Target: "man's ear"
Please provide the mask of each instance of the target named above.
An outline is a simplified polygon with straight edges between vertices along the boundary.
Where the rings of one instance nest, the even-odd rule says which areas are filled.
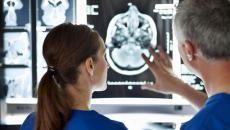
[[[183,46],[182,47],[188,60],[188,61],[192,61],[195,57],[195,48],[191,41],[187,40],[183,43]]]
[[[90,57],[86,59],[85,62],[85,66],[86,70],[90,76],[93,76],[94,72],[94,63],[92,58]]]

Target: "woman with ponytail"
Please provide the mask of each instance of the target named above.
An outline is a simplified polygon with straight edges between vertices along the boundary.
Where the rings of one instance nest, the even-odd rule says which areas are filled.
[[[93,110],[90,110],[90,101],[94,91],[102,91],[106,89],[106,82],[108,65],[105,59],[105,46],[102,39],[97,32],[84,25],[74,25],[70,23],[64,23],[52,29],[48,34],[44,41],[43,50],[43,55],[47,65],[47,71],[42,78],[38,87],[38,98],[37,111],[30,114],[21,126],[21,130],[127,130],[123,123],[111,120]]]

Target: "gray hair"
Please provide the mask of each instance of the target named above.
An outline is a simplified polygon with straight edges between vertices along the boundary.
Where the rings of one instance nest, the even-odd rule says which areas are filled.
[[[211,59],[223,59],[230,60],[230,4],[229,0],[185,0],[177,6],[177,12],[174,20],[175,26],[181,34],[181,35],[177,37],[181,37],[185,40],[191,40],[197,48],[199,48],[202,53],[206,58]]]

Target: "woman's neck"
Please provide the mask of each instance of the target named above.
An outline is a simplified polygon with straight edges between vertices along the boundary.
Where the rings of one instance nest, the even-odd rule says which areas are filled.
[[[70,96],[71,102],[70,100],[70,105],[72,109],[85,110],[89,110],[90,108],[91,101],[92,95],[92,91],[89,87],[81,85],[82,86],[70,86],[66,87],[67,91]]]
[[[90,109],[91,99],[92,96],[91,92],[84,93],[80,92],[82,93],[76,93],[76,95],[72,101],[72,106],[71,104],[72,109],[84,110],[88,110]]]

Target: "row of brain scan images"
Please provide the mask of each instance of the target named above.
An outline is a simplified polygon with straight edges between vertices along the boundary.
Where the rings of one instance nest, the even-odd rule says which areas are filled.
[[[42,25],[54,26],[64,22],[67,20],[67,21],[71,20],[72,22],[73,17],[71,12],[73,11],[74,3],[72,0],[39,0],[37,1],[38,7],[38,16],[42,23]],[[30,7],[30,0],[2,0],[4,1],[3,5],[5,18],[5,26],[25,26],[25,24],[29,23]]]
[[[108,88],[105,92],[95,93],[94,97],[141,97],[164,98],[171,98],[171,95],[167,95],[141,90],[140,86],[145,84],[154,82],[154,78],[141,57],[141,53],[146,54],[152,61],[153,59],[148,51],[149,46],[155,48],[160,45],[162,46],[167,53],[172,56],[173,50],[172,20],[173,10],[173,0],[163,0],[159,1],[153,0],[128,0],[124,2],[123,0],[87,0],[87,8],[96,7],[95,12],[87,13],[87,24],[97,30],[103,38],[107,47],[106,54],[106,58],[110,66],[108,73]],[[31,58],[33,54],[31,51],[30,36],[28,32],[24,31],[25,32],[4,32],[4,64],[21,64],[29,66],[31,65]],[[65,21],[73,22],[74,17],[73,11],[75,7],[73,6],[74,2],[71,0],[37,0],[38,12],[38,20],[39,26],[54,26]],[[24,0],[4,0],[4,6],[5,26],[25,26],[29,21],[29,3]],[[38,81],[44,71],[45,64],[41,54],[42,39],[44,39],[48,31],[37,31],[37,65]],[[198,88],[201,90],[203,89],[201,81],[182,68],[185,73],[183,76],[194,84]],[[10,69],[6,69],[4,72],[5,78],[5,84],[12,84],[8,77],[23,77],[23,76],[16,75],[12,76]],[[26,86],[24,83],[19,81],[18,86]],[[28,17],[24,19],[20,16],[28,14]],[[26,73],[24,78],[28,77],[32,73]],[[16,94],[7,94],[12,96]],[[8,85],[9,90],[12,88]],[[28,84],[31,84],[31,80]]]
[[[1,35],[3,36],[3,48],[1,51],[1,61],[3,65],[0,69],[1,79],[0,77],[1,91],[0,96],[1,98],[6,96],[12,98],[28,97],[32,97],[33,88],[31,83],[37,81],[32,81],[33,71],[32,64],[32,60],[33,55],[37,55],[32,50],[32,44],[31,33],[31,15],[36,13],[31,12],[31,8],[32,0],[2,0],[3,10],[0,10],[4,17],[4,31]],[[38,9],[36,10],[37,20],[37,26],[50,26],[50,28],[66,21],[73,22],[75,17],[73,11],[75,7],[75,1],[69,0],[36,0],[36,4]],[[38,42],[37,45],[41,45]],[[39,57],[43,57],[40,54]]]

